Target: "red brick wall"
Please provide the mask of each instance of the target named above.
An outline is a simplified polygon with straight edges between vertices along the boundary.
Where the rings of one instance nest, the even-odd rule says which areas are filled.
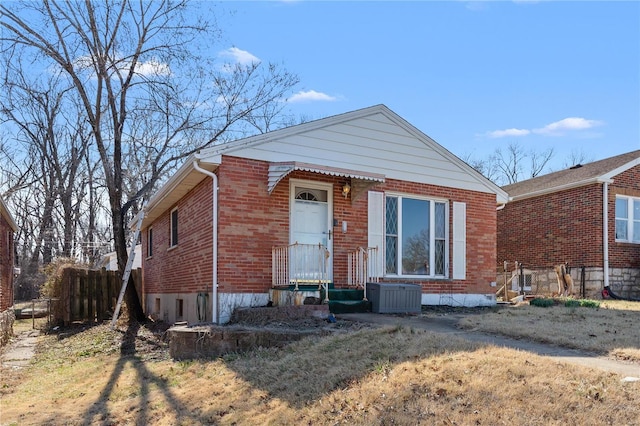
[[[602,207],[603,191],[603,184],[590,185],[528,199],[508,203],[503,210],[498,211],[497,248],[499,269],[503,260],[522,262],[526,267],[539,268],[549,268],[558,263],[569,262],[571,266],[603,267],[603,211]],[[615,243],[615,200],[616,194],[640,197],[640,165],[614,177],[614,182],[609,185],[608,210],[609,258],[610,267],[640,267],[640,244]]]
[[[268,162],[225,156],[217,172],[219,180],[219,202],[218,279],[220,292],[266,292],[271,286],[271,258],[272,246],[289,244],[289,179],[300,179],[333,184],[334,219],[338,222],[333,235],[334,281],[337,287],[347,285],[347,252],[359,246],[367,247],[367,192],[363,193],[352,202],[352,197],[345,199],[340,192],[346,178],[295,171],[282,180],[269,196],[267,188]],[[211,260],[211,179],[207,178],[177,204],[179,217],[179,245],[169,251],[169,210],[153,223],[154,247],[153,259],[145,259],[145,293],[197,291],[210,288],[212,267]],[[443,280],[429,280],[421,283],[425,292],[492,293],[490,282],[495,280],[496,246],[495,228],[496,224],[495,195],[400,181],[389,181],[373,189],[444,198],[450,200],[450,257],[452,253],[452,202],[457,201],[467,203],[467,279],[463,281]],[[342,234],[342,221],[348,221],[348,232]]]
[[[143,230],[143,249],[144,293],[169,293],[210,291],[212,282],[212,201],[211,178],[207,178],[191,191],[177,203],[178,213],[178,245],[170,249],[170,213],[173,208],[165,212],[152,224],[153,234],[153,257],[145,258],[148,252],[147,241],[147,229]]]
[[[609,185],[609,227],[608,231],[609,235],[609,263],[611,268],[620,267],[640,268],[640,244],[636,244],[615,242],[615,198],[616,194],[640,198],[640,166],[636,166],[614,177],[614,182]]]
[[[4,311],[13,305],[13,268],[14,264],[13,243],[13,232],[9,224],[3,215],[0,215],[0,312]]]
[[[525,267],[538,268],[549,268],[556,264],[567,262],[573,266],[602,266],[602,184],[594,184],[552,194],[511,202],[497,213],[498,222],[497,233],[498,244],[497,248],[499,268],[504,260],[510,262],[517,261],[523,263]]]

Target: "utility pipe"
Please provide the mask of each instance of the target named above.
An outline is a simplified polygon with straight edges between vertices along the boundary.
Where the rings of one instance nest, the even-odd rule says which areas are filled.
[[[603,182],[603,261],[604,283],[604,287],[609,287],[609,256],[608,215],[608,182]]]
[[[213,263],[212,274],[212,322],[217,324],[219,323],[218,300],[218,274],[217,270],[218,256],[217,250],[218,246],[218,178],[216,174],[200,167],[197,160],[193,160],[193,166],[195,170],[211,177],[213,181],[212,199],[213,227],[212,235],[213,244],[212,265]]]

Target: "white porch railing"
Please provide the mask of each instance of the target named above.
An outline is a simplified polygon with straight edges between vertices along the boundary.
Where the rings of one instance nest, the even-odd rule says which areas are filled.
[[[325,246],[321,244],[302,244],[296,243],[285,246],[273,247],[272,252],[272,284],[274,287],[279,286],[288,286],[291,284],[295,284],[295,291],[299,290],[299,284],[318,284],[318,291],[324,286],[325,292],[325,302],[328,302],[328,266],[329,252]]]
[[[359,247],[355,250],[348,253],[348,285],[357,287],[360,286],[364,288],[364,300],[367,300],[366,291],[366,282],[378,282],[380,274],[377,270],[378,266],[377,258],[378,254],[378,247]]]

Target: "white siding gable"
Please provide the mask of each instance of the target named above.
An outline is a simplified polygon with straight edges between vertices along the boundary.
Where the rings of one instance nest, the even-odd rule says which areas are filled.
[[[501,197],[503,191],[427,136],[415,128],[384,106],[377,106],[312,122],[203,150],[201,159],[207,155],[218,155],[222,154],[272,162],[296,161],[364,172],[382,174],[387,178],[497,194]]]

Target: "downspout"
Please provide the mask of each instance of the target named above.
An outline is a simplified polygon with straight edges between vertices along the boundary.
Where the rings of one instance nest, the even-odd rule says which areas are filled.
[[[609,256],[608,249],[609,251],[608,230],[608,182],[603,182],[603,267],[604,283],[604,287],[609,287]]]
[[[193,160],[193,166],[195,170],[211,177],[213,181],[212,198],[213,227],[212,236],[213,243],[212,264],[213,264],[212,271],[212,322],[218,324],[219,322],[218,313],[218,280],[217,265],[218,255],[217,251],[218,241],[218,178],[216,174],[200,167],[197,160]]]

